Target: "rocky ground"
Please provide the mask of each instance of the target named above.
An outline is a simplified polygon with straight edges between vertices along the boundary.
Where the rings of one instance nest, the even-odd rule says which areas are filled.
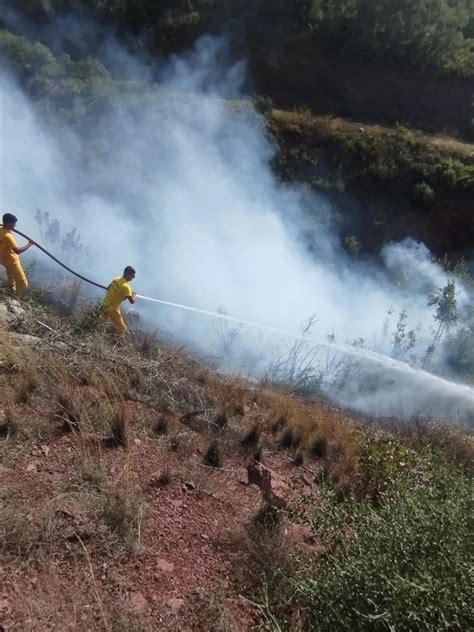
[[[94,309],[65,302],[52,306],[50,296],[35,290],[21,304],[0,292],[0,630],[152,631],[165,630],[242,631],[246,630],[365,629],[437,630],[442,620],[452,630],[465,630],[468,614],[470,529],[467,508],[472,498],[473,433],[428,420],[417,419],[404,426],[396,420],[363,420],[319,398],[304,399],[266,382],[251,384],[236,376],[220,376],[194,356],[149,332],[133,332],[122,345],[98,327]]]
[[[298,447],[303,440],[286,431],[285,408],[294,406],[293,400],[256,390],[233,378],[218,378],[201,365],[171,349],[158,347],[139,351],[116,347],[101,334],[85,343],[53,310],[4,298],[0,303],[0,383],[0,468],[1,510],[0,620],[2,630],[140,630],[157,629],[248,630],[258,621],[265,621],[265,605],[251,598],[262,566],[271,562],[266,555],[316,556],[319,546],[307,519],[318,498],[317,478],[323,467],[321,459],[303,459]],[[263,543],[258,523],[274,511],[286,517],[276,539]],[[336,425],[351,422],[341,411],[329,411],[323,403],[313,403],[312,415],[322,423],[331,415]]]

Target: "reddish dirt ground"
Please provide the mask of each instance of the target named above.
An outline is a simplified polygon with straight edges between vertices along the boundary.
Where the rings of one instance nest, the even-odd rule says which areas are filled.
[[[263,504],[261,492],[255,485],[247,485],[247,465],[252,457],[231,440],[224,444],[222,470],[202,466],[203,456],[212,437],[209,432],[195,432],[178,419],[170,419],[167,436],[155,437],[143,431],[143,418],[148,426],[160,418],[160,412],[130,401],[127,405],[130,421],[128,448],[108,448],[96,438],[61,432],[59,421],[45,416],[46,410],[29,410],[39,423],[52,423],[58,430],[39,442],[22,443],[8,451],[9,457],[0,468],[0,488],[14,495],[16,506],[24,509],[32,523],[41,511],[50,509],[55,531],[49,562],[54,563],[54,574],[47,559],[25,555],[26,564],[8,554],[0,567],[0,630],[101,629],[136,629],[127,624],[115,628],[108,622],[115,608],[148,626],[143,629],[219,629],[202,623],[202,609],[217,591],[222,596],[219,608],[225,607],[231,618],[221,629],[249,630],[258,617],[259,609],[240,595],[238,580],[243,554],[236,544],[244,539],[253,517]],[[101,535],[100,527],[91,521],[81,501],[78,472],[89,460],[104,469],[108,483],[139,497],[143,509],[138,540],[132,553],[120,555],[98,545]],[[264,464],[284,478],[294,521],[299,522],[298,498],[303,494],[318,496],[309,468],[296,468],[286,454],[274,448],[264,451]],[[183,433],[186,442],[175,451],[170,448],[170,434]],[[49,612],[58,590],[65,595],[57,598],[59,614]],[[171,480],[165,484],[159,482],[163,472],[171,473]]]

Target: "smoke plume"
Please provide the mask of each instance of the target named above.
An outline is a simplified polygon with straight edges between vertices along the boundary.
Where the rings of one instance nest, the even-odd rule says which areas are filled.
[[[427,295],[450,280],[423,245],[410,241],[386,246],[381,254],[383,265],[375,268],[345,255],[330,227],[330,205],[323,195],[310,197],[301,186],[287,187],[278,182],[270,165],[276,149],[266,130],[265,120],[242,93],[246,75],[245,62],[221,65],[223,42],[204,37],[188,55],[169,61],[159,69],[160,82],[156,85],[143,81],[136,84],[136,93],[125,92],[88,123],[87,134],[59,124],[53,130],[12,79],[3,74],[0,82],[2,137],[0,160],[2,209],[14,211],[20,219],[19,228],[39,238],[34,212],[39,208],[58,218],[65,230],[76,226],[91,256],[74,261],[79,270],[105,285],[129,263],[137,269],[135,288],[142,294],[211,311],[223,308],[230,315],[285,331],[281,335],[232,324],[162,306],[137,303],[137,310],[154,325],[220,361],[221,368],[261,376],[270,370],[284,382],[289,350],[295,342],[287,332],[300,333],[302,324],[314,317],[313,325],[302,339],[319,389],[344,404],[371,413],[409,416],[421,411],[456,419],[471,418],[474,408],[474,390],[448,382],[407,364],[411,355],[422,356],[433,335],[433,308],[428,306]],[[415,331],[415,341],[409,353],[401,348],[394,353],[394,331],[402,311],[406,310],[405,332]],[[461,307],[470,299],[460,285],[457,298]],[[308,221],[312,225],[311,244],[308,237]]]

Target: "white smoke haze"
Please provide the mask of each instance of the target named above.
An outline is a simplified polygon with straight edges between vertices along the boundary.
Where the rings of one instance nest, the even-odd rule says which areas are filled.
[[[320,211],[318,229],[310,251],[303,236],[308,221],[302,207],[308,204],[307,194],[300,188],[278,184],[269,164],[276,151],[267,134],[264,120],[242,96],[246,70],[242,61],[223,69],[218,62],[223,46],[217,39],[203,38],[193,53],[163,66],[160,86],[142,85],[142,93],[118,99],[116,107],[92,122],[86,138],[78,137],[73,130],[47,128],[35,108],[7,76],[0,80],[1,114],[0,181],[1,208],[18,214],[20,230],[39,238],[35,210],[49,211],[67,230],[75,226],[92,255],[74,262],[80,272],[105,285],[129,263],[138,269],[134,288],[141,294],[214,312],[221,306],[232,316],[294,333],[314,314],[316,321],[308,336],[308,344],[314,346],[313,363],[322,373],[321,391],[353,408],[378,415],[432,414],[455,420],[472,420],[474,413],[474,389],[458,385],[382,355],[392,352],[392,334],[400,313],[407,310],[407,329],[416,329],[417,343],[412,352],[421,357],[432,338],[434,308],[427,306],[427,295],[450,280],[442,268],[433,263],[426,247],[411,240],[386,246],[382,253],[385,270],[358,263],[344,254],[327,220],[329,204],[322,195],[311,202]],[[220,356],[221,368],[262,376],[278,355],[283,356],[294,342],[290,337],[219,322],[204,316],[139,301],[135,308],[155,325],[210,356]],[[457,296],[462,306],[470,300],[461,286]],[[332,373],[340,373],[346,370],[344,383],[334,381]],[[350,346],[353,341],[369,349]]]

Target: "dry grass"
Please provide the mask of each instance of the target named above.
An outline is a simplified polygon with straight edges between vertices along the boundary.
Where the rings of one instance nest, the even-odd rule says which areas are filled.
[[[341,118],[326,116],[316,116],[309,110],[287,111],[274,109],[271,114],[274,119],[289,128],[306,129],[316,129],[321,135],[329,135],[335,132],[343,133],[355,137],[365,134],[381,142],[391,139],[396,131],[394,128],[385,126],[364,124],[361,132],[361,125]],[[447,136],[431,135],[412,129],[404,129],[403,131],[409,143],[415,143],[425,146],[428,151],[432,149],[440,152],[448,157],[453,157],[461,159],[470,159],[473,152],[473,144],[462,142]]]
[[[359,445],[361,434],[360,430],[344,413],[329,409],[325,404],[317,401],[308,402],[288,392],[265,388],[261,396],[265,403],[269,428],[277,443],[286,449],[295,450],[294,459],[301,464],[306,460],[320,460],[325,472],[335,485],[342,489],[349,489],[359,462]]]
[[[217,440],[213,439],[209,445],[204,456],[203,462],[206,466],[218,469],[222,467],[223,460],[219,443]]]
[[[242,629],[229,608],[224,587],[218,586],[211,590],[198,590],[191,594],[187,600],[186,611],[184,618],[190,624],[185,628],[196,632],[237,632]]]
[[[99,572],[93,568],[87,549],[83,547],[77,556],[67,574],[61,564],[51,560],[43,562],[39,568],[42,578],[42,582],[35,582],[34,587],[23,574],[8,579],[14,588],[14,608],[23,623],[21,629],[32,632],[41,629],[70,630],[76,632],[87,632],[91,630],[102,632],[152,632],[153,628],[136,613],[127,611],[123,606],[123,598],[117,591],[111,592],[110,585],[104,585]]]

